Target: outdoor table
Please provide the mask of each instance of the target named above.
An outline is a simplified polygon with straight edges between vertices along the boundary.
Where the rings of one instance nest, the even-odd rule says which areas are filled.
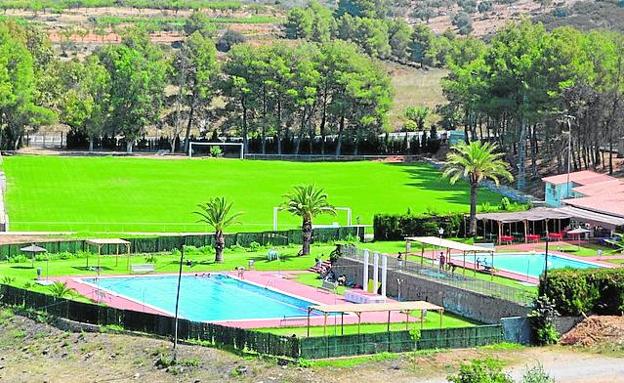
[[[509,235],[503,235],[499,236],[499,243],[506,243],[511,244],[513,241],[513,236]]]

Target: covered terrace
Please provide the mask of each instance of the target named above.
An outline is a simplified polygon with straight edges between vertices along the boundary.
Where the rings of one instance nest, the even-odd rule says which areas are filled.
[[[591,211],[570,206],[565,206],[560,208],[535,208],[527,211],[487,213],[477,214],[478,226],[478,235],[491,240],[496,239],[499,244],[510,243],[514,241],[537,242],[543,238],[547,238],[552,241],[559,241],[564,239],[567,232],[581,226],[585,228],[591,228],[590,232],[592,237],[608,237],[619,227],[624,225],[624,219],[606,214]]]

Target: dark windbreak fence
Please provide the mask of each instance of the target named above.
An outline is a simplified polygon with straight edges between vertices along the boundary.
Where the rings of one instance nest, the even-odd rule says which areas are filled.
[[[47,313],[52,316],[64,318],[79,322],[100,325],[118,325],[129,331],[134,331],[168,337],[173,336],[174,326],[174,318],[160,315],[120,309],[93,304],[79,302],[5,285],[0,285],[0,301],[5,305],[24,307]],[[180,339],[197,340],[219,347],[254,353],[292,358],[299,358],[299,339],[295,337],[288,337],[250,330],[224,326],[211,323],[197,322],[181,319],[179,323],[178,332]]]
[[[428,329],[420,330],[419,335],[414,336],[410,331],[396,331],[365,334],[359,334],[305,338],[300,339],[300,354],[302,358],[311,359],[326,358],[367,354],[373,354],[381,352],[406,352],[415,350],[459,348],[470,348],[503,342],[503,333],[501,325],[484,325],[480,326],[441,329]]]
[[[214,236],[210,234],[198,234],[196,235],[163,236],[132,238],[123,238],[131,243],[130,247],[131,253],[151,253],[167,251],[180,248],[184,245],[197,247],[214,245]],[[225,235],[226,246],[238,245],[247,247],[254,242],[264,246],[268,245],[283,246],[291,244],[301,244],[301,230],[285,230],[284,231],[252,232],[233,233]],[[335,228],[318,228],[313,230],[313,241],[321,243],[359,237],[363,241],[364,231],[363,227],[337,227]],[[75,253],[81,251],[96,251],[95,247],[90,247],[85,240],[69,240],[65,241],[57,241],[37,242],[38,245],[44,248],[50,253],[61,253],[66,252]],[[0,245],[0,261],[5,260],[24,253],[19,249],[32,243],[7,244]],[[109,245],[104,245],[101,250],[103,255],[113,255],[120,251],[123,252],[123,246]]]
[[[181,319],[179,323],[178,332],[180,339],[201,341],[214,346],[242,351],[297,359],[298,358],[314,359],[367,354],[374,354],[380,352],[404,352],[425,349],[473,347],[502,342],[503,338],[502,325],[492,325],[458,328],[421,330],[419,336],[414,336],[408,331],[399,331],[333,336],[303,338],[275,335],[270,333],[238,328],[203,322],[197,322]],[[89,303],[85,303],[0,284],[0,301],[3,305],[23,307],[43,312],[55,317],[67,318],[74,321],[98,325],[117,325],[127,330],[169,337],[173,336],[174,326],[174,318],[166,316],[120,309]]]

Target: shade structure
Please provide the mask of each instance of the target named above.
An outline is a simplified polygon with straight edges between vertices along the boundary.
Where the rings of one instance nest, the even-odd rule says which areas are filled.
[[[569,234],[576,235],[579,234],[586,234],[591,232],[590,230],[582,228],[578,228],[571,230],[566,233]]]
[[[307,336],[310,336],[310,314],[314,311],[318,311],[324,314],[324,334],[326,333],[327,319],[327,314],[333,314],[340,313],[344,320],[344,313],[355,313],[358,317],[358,334],[360,333],[361,313],[382,312],[388,312],[387,331],[390,331],[391,312],[400,312],[406,314],[406,327],[409,320],[410,311],[421,310],[421,327],[424,323],[425,311],[436,311],[440,313],[440,329],[442,326],[444,308],[425,301],[408,301],[404,302],[374,303],[364,304],[345,304],[323,305],[317,305],[308,307],[307,325]],[[341,319],[341,331],[344,335],[344,321]]]
[[[116,267],[118,263],[119,249],[120,244],[126,248],[124,252],[128,256],[127,263],[127,269],[130,270],[130,248],[131,242],[123,239],[115,238],[106,238],[102,239],[91,239],[84,241],[89,245],[95,245],[98,249],[98,273],[100,269],[100,264],[101,250],[103,246],[108,245],[116,245],[115,263]],[[88,253],[87,251],[86,267],[89,268],[89,262]]]
[[[441,247],[453,250],[469,252],[483,252],[487,253],[493,250],[490,248],[472,245],[450,240],[445,239],[437,237],[405,237],[406,241],[415,242]]]
[[[23,252],[32,254],[31,255],[31,262],[33,268],[34,266],[34,261],[36,254],[47,252],[47,249],[44,248],[34,244],[19,249]]]

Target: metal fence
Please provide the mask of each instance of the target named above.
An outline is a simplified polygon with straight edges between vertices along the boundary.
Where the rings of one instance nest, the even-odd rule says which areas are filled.
[[[411,274],[423,279],[474,292],[518,303],[527,306],[531,305],[536,295],[536,292],[504,285],[491,281],[484,280],[465,275],[461,272],[451,272],[432,265],[425,259],[423,263],[407,261],[400,261],[396,258],[392,257],[388,257],[388,270],[407,274]],[[354,260],[363,263],[364,254],[364,250],[353,246],[344,246],[341,254],[346,258]],[[467,274],[472,272],[466,269]]]

